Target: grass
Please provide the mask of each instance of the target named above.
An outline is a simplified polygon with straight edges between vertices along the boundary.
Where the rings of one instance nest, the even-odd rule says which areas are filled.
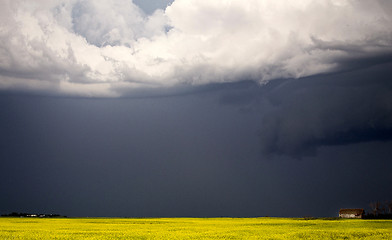
[[[271,218],[170,218],[144,219],[90,218],[60,218],[56,219],[34,218],[0,218],[0,239],[79,239],[178,239],[392,239],[392,220],[360,220],[338,219],[313,219],[309,220],[303,219]]]

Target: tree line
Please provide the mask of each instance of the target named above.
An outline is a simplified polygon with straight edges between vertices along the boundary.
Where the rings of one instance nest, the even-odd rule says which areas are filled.
[[[62,216],[58,214],[43,214],[29,213],[25,213],[11,212],[13,213],[6,214],[2,214],[1,217],[31,217],[48,218],[54,218],[65,217],[67,216]]]
[[[370,211],[365,217],[375,219],[373,218],[382,219],[392,219],[392,201],[387,201],[383,202],[377,201],[376,201],[369,203]]]

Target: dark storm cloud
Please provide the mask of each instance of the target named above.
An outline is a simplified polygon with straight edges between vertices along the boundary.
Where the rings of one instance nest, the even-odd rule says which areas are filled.
[[[346,1],[310,1],[175,0],[168,8],[146,15],[130,0],[116,0],[109,3],[103,0],[21,1],[4,0],[0,13],[0,173],[0,214],[14,211],[31,212],[53,212],[74,216],[121,216],[144,217],[173,216],[274,216],[333,215],[340,207],[365,207],[369,201],[390,199],[392,126],[391,2],[382,0]],[[123,97],[110,99],[93,97]],[[87,98],[63,97],[69,95]]]
[[[347,53],[347,55],[330,60],[338,64],[337,65],[336,71],[349,71],[355,69],[366,68],[375,65],[391,62],[392,60],[392,50],[372,51],[379,47],[388,45],[388,41],[384,40],[390,38],[389,34],[387,34],[381,38],[374,37],[369,39],[366,46],[360,43],[353,44],[349,45],[344,42],[334,41],[329,42],[314,38],[312,38],[314,45],[315,49],[321,49],[331,51],[336,51],[343,52]]]
[[[0,166],[2,170],[0,188],[5,197],[1,198],[0,212],[13,211],[54,211],[75,216],[205,216],[230,214],[228,210],[246,195],[246,182],[234,176],[242,174],[232,170],[242,163],[235,158],[246,159],[254,158],[257,151],[256,120],[251,117],[243,118],[230,110],[218,108],[213,94],[202,92],[198,94],[163,98],[118,99],[120,100],[52,98],[12,95],[0,96],[0,124],[2,131],[0,138]]]
[[[242,217],[257,216],[335,216],[340,207],[366,207],[370,201],[392,199],[389,189],[392,180],[390,155],[391,141],[354,143],[349,145],[320,145],[317,155],[295,161],[289,156],[268,156],[260,154],[260,140],[257,134],[260,130],[263,117],[272,112],[271,101],[277,108],[286,104],[293,96],[284,97],[285,87],[296,91],[306,86],[326,88],[351,87],[351,83],[324,79],[313,84],[309,81],[283,81],[278,84],[257,88],[254,83],[229,84],[185,95],[175,95],[171,97],[108,99],[46,97],[14,94],[0,94],[0,194],[0,213],[18,212],[53,212],[70,216],[149,217],[168,217],[191,216],[195,217],[228,216]],[[369,82],[361,81],[357,83],[369,87]],[[250,109],[244,113],[243,108]]]
[[[392,65],[388,63],[370,68],[337,74],[286,81],[265,95],[270,104],[264,112],[260,133],[262,152],[267,153],[286,154],[294,156],[300,156],[314,153],[320,146],[353,144],[361,142],[382,141],[392,140],[392,88],[391,73]]]

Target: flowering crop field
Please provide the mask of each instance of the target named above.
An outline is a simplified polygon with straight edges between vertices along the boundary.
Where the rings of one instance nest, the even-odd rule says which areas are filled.
[[[116,239],[392,239],[392,220],[354,220],[340,219],[328,220],[318,219],[314,220],[279,218],[161,218],[151,219],[87,218],[58,218],[54,219],[44,218],[0,218],[0,239],[79,239]]]

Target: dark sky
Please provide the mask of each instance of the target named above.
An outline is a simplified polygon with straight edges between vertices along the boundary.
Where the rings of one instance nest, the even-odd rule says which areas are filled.
[[[110,1],[78,0],[40,1],[2,0],[0,16],[0,215],[12,212],[55,213],[70,216],[131,217],[296,216],[336,216],[340,208],[368,208],[370,202],[392,200],[392,2],[384,0],[267,1],[261,0],[148,0],[114,0]]]
[[[263,86],[250,82],[195,88],[165,97],[124,98],[116,99],[49,97],[16,93],[2,93],[0,97],[0,156],[1,160],[0,191],[2,195],[0,202],[0,213],[7,213],[11,211],[59,213],[71,216],[125,216],[129,217],[188,216],[206,217],[213,216],[335,216],[340,207],[367,207],[370,201],[392,199],[391,183],[392,115],[392,102],[391,63],[365,69],[301,79],[278,80]]]

